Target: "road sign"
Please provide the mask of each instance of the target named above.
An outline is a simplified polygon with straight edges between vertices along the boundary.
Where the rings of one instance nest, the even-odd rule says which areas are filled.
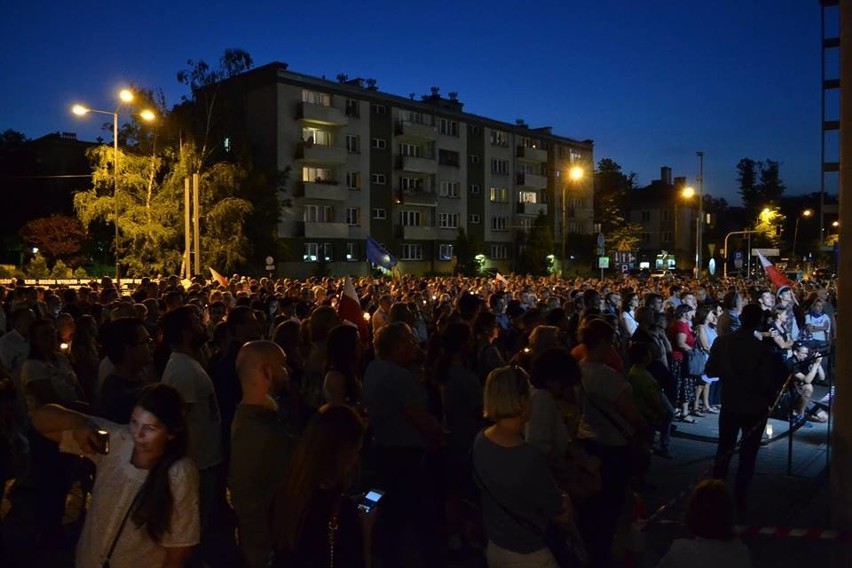
[[[629,265],[627,264],[622,263],[620,266],[620,272],[623,274],[627,274],[629,271]]]
[[[597,238],[597,246],[600,247],[604,247],[605,245],[605,238],[603,234],[602,233],[598,233]]]
[[[599,263],[598,267],[602,269],[608,269],[609,267],[609,261],[610,261],[609,257],[603,256],[602,256],[598,258],[599,262]]]
[[[743,252],[741,251],[736,251],[734,255],[735,260],[737,260],[742,261],[743,257]]]

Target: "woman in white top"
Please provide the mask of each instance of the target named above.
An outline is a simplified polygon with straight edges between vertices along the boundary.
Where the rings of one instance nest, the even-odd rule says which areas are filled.
[[[33,426],[43,435],[59,442],[62,452],[84,455],[94,463],[97,470],[91,503],[77,547],[76,564],[77,568],[100,568],[105,565],[134,568],[153,567],[174,568],[184,566],[200,537],[198,474],[196,467],[187,454],[188,441],[183,399],[175,389],[163,384],[147,386],[134,409],[128,426],[118,425],[102,419],[81,414],[57,405],[45,405],[31,412]]]
[[[640,306],[640,299],[637,294],[630,292],[624,295],[622,306],[622,310],[619,316],[619,321],[626,334],[626,337],[632,337],[639,325],[635,317],[635,310]]]

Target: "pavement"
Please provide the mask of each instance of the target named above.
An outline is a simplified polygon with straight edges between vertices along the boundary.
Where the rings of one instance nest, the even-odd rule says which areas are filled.
[[[790,446],[789,425],[786,421],[770,419],[773,435],[759,451],[755,475],[748,498],[748,512],[741,522],[752,530],[763,527],[822,529],[829,527],[831,501],[828,482],[829,424],[809,422],[810,426],[794,429]],[[653,458],[647,480],[652,487],[643,490],[645,510],[650,517],[661,507],[666,507],[637,537],[624,529],[616,539],[618,566],[653,567],[675,538],[688,538],[688,531],[680,524],[685,496],[694,484],[708,476],[715,453],[718,430],[718,415],[709,414],[694,424],[679,423],[670,447],[675,459]],[[0,508],[4,548],[0,548],[0,567],[73,567],[74,542],[79,531],[83,499],[78,486],[69,495],[65,519],[67,534],[65,541],[50,549],[37,546],[31,535],[32,520],[25,507],[11,507],[7,496]],[[748,534],[742,538],[751,550],[754,567],[781,568],[806,565],[810,568],[843,565],[829,560],[841,552],[849,555],[852,543],[835,539],[826,539],[756,536]],[[469,568],[483,566],[481,558],[454,559],[449,565],[454,568]],[[632,505],[625,508],[624,527],[628,525]],[[737,468],[736,455],[730,466],[731,482]],[[817,386],[816,399],[826,394],[827,389]]]

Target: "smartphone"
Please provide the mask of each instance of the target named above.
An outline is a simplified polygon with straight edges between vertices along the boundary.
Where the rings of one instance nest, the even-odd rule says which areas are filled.
[[[371,489],[366,493],[357,506],[358,509],[367,513],[370,513],[384,495],[383,491],[376,489]]]
[[[109,454],[109,432],[104,430],[97,430],[97,436],[99,440],[100,444],[99,453],[105,454]]]

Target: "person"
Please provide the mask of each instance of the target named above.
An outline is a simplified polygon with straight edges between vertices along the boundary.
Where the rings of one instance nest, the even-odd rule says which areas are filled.
[[[383,501],[369,513],[359,510],[354,502],[344,494],[358,465],[364,430],[364,425],[354,410],[345,405],[322,407],[312,419],[295,449],[282,486],[274,497],[271,518],[273,552],[272,568],[296,566],[307,568],[321,568],[343,566],[358,568],[371,566],[372,530],[378,509],[384,505]]]
[[[497,346],[497,340],[499,336],[501,327],[498,320],[498,316],[489,311],[480,311],[474,319],[473,328],[475,340],[475,361],[474,366],[481,383],[483,383],[491,371],[506,364],[502,354]]]
[[[601,460],[601,472],[602,490],[584,503],[579,512],[579,528],[588,552],[591,565],[597,567],[609,566],[612,542],[632,471],[631,447],[637,435],[644,435],[647,427],[633,401],[632,389],[625,376],[606,365],[615,329],[603,320],[593,319],[581,328],[581,341],[586,350],[586,357],[581,361],[583,397],[583,412],[579,432],[587,452]]]
[[[100,359],[100,355],[97,341],[98,331],[98,325],[95,319],[90,315],[86,314],[81,316],[75,325],[69,348],[65,350],[68,354],[76,375],[81,385],[84,395],[84,400],[94,405],[97,401],[98,389],[97,375]],[[70,318],[70,314],[63,314]]]
[[[813,350],[823,350],[829,346],[829,342],[832,336],[831,318],[824,310],[825,306],[825,302],[817,297],[811,302],[804,319],[806,333],[809,337],[808,345]],[[827,367],[827,357],[821,362],[824,372]]]
[[[653,447],[654,430],[661,434],[658,448],[653,448],[654,453],[667,459],[673,459],[670,449],[671,431],[670,427],[674,417],[674,409],[668,401],[659,384],[647,369],[652,360],[651,348],[649,344],[636,342],[631,345],[628,351],[631,367],[628,374],[630,384],[633,390],[634,402],[642,417],[651,427],[648,440],[649,448]],[[650,462],[643,464],[646,470]]]
[[[787,309],[782,306],[776,306],[771,309],[767,327],[769,337],[765,340],[772,350],[787,359],[790,355],[790,351],[794,344],[790,336],[788,321],[790,315]]]
[[[640,301],[639,296],[633,292],[629,292],[624,295],[624,299],[621,311],[619,315],[619,322],[627,338],[631,338],[639,325],[635,317],[635,310],[639,307]]]
[[[491,372],[486,381],[483,398],[484,417],[494,423],[477,434],[473,447],[472,454],[474,478],[480,488],[486,532],[488,539],[486,556],[489,567],[530,566],[545,568],[554,568],[559,565],[543,539],[547,525],[552,521],[567,525],[572,523],[572,512],[569,499],[563,498],[548,465],[544,453],[524,440],[523,431],[531,413],[530,386],[526,372],[519,367],[501,367]]]
[[[694,539],[678,539],[673,542],[670,549],[657,565],[657,568],[716,568],[722,566],[729,568],[751,568],[752,564],[749,549],[734,535],[734,504],[730,492],[720,480],[703,480],[695,488],[690,495],[686,506],[685,523],[695,537]]]
[[[775,387],[779,377],[787,376],[784,369],[779,369],[776,357],[769,346],[757,338],[754,333],[762,323],[762,310],[757,304],[748,304],[742,310],[740,317],[741,328],[736,331],[719,337],[712,346],[705,370],[706,374],[720,377],[722,405],[719,416],[719,438],[712,477],[725,480],[738,437],[742,433],[734,495],[740,512],[745,512],[747,492],[754,473],[757,454],[768,416],[767,411],[775,396]]]
[[[359,369],[364,369],[361,365],[362,353],[358,329],[352,325],[341,324],[331,329],[327,337],[326,350],[326,372],[323,381],[323,393],[326,404],[339,405],[346,404],[357,409],[361,407],[361,383]]]
[[[705,362],[712,346],[718,336],[716,328],[717,322],[716,305],[704,303],[700,306],[696,320],[695,332],[698,347]],[[718,408],[711,404],[711,387],[718,381],[718,377],[709,377],[706,372],[701,374],[696,396],[697,402],[701,401],[701,411],[705,413],[718,414]]]
[[[129,427],[116,424],[101,418],[84,415],[56,405],[45,405],[31,412],[32,425],[42,434],[59,443],[61,451],[86,456],[95,464],[97,471],[90,505],[77,546],[76,565],[80,568],[100,568],[107,565],[135,568],[155,566],[178,567],[186,565],[200,536],[198,509],[198,473],[187,451],[188,439],[182,398],[176,390],[166,385],[157,384],[146,387],[133,411]]]
[[[696,377],[689,373],[688,358],[693,350],[697,349],[696,344],[696,337],[691,326],[695,313],[694,309],[686,304],[681,304],[675,309],[674,320],[668,330],[673,348],[671,370],[677,381],[677,397],[676,401],[677,413],[676,419],[681,422],[694,423],[695,419],[691,416],[702,417],[705,415],[697,408],[698,402],[696,396]]]
[[[268,518],[274,496],[283,481],[285,471],[295,448],[296,436],[291,432],[279,410],[275,397],[288,391],[289,385],[285,353],[275,342],[256,340],[245,344],[240,348],[235,364],[241,384],[242,399],[236,408],[231,431],[232,453],[229,465],[229,485],[239,533],[239,545],[245,564],[250,568],[265,568],[272,552],[272,540]]]
[[[738,330],[740,326],[740,314],[744,304],[742,296],[736,291],[733,290],[726,293],[723,298],[722,305],[724,312],[718,317],[717,328],[719,337]]]
[[[410,370],[422,364],[424,355],[408,325],[402,322],[388,323],[378,331],[374,339],[376,358],[366,368],[362,395],[373,433],[373,450],[379,486],[386,490],[377,535],[383,563],[392,566],[401,565],[402,531],[409,525],[415,526],[420,552],[430,566],[440,565],[438,531],[440,527],[438,503],[433,468],[432,452],[439,449],[444,433],[437,420],[428,412],[426,391]]]
[[[122,424],[128,423],[139,396],[147,381],[147,376],[153,362],[153,343],[143,322],[135,318],[123,317],[107,324],[104,336],[106,353],[110,360],[115,362],[115,369],[103,380],[98,406],[98,414],[109,421]]]
[[[195,308],[187,305],[176,308],[164,314],[161,321],[163,341],[172,351],[162,376],[162,383],[174,387],[181,393],[188,410],[187,418],[190,455],[199,469],[201,525],[204,533],[207,529],[214,505],[224,502],[224,477],[219,470],[219,465],[223,462],[221,422],[218,403],[212,381],[199,361],[201,348],[206,340],[206,331]]]
[[[825,379],[825,374],[821,365],[823,357],[820,353],[809,359],[810,350],[806,343],[799,342],[793,346],[792,355],[786,361],[787,367],[793,375],[796,391],[799,396],[796,406],[793,410],[794,420],[800,424],[804,424],[807,419],[808,406],[814,391],[813,383]],[[827,418],[822,412],[818,411],[810,416],[817,422],[825,422]]]

